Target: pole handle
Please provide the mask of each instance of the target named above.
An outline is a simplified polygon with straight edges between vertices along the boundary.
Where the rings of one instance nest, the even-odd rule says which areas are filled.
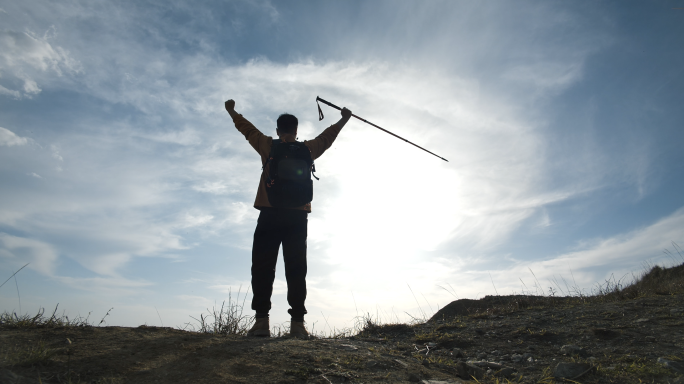
[[[318,101],[322,102],[327,105],[331,107],[341,111],[343,109],[339,107],[317,96],[316,102],[317,101],[318,103]]]

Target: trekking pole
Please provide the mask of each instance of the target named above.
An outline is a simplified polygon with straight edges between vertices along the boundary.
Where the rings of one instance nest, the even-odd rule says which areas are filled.
[[[352,116],[368,124],[385,132],[406,142],[416,147],[437,157],[447,162],[448,160],[440,156],[439,156],[432,152],[409,141],[393,133],[370,122],[356,115],[352,114]],[[317,96],[316,102],[317,101],[319,116],[319,121],[321,121],[324,117],[321,109],[318,103],[319,101],[331,107],[341,111],[341,108]]]

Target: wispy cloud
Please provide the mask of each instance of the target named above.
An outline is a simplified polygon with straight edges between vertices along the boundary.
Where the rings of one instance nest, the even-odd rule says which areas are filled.
[[[29,32],[21,32],[9,30],[0,31],[0,70],[10,76],[9,81],[13,79],[23,83],[18,89],[9,89],[0,85],[0,92],[18,98],[25,97],[29,98],[41,92],[41,89],[35,79],[36,74],[49,71],[60,77],[64,72],[73,73],[81,71],[80,63],[72,58],[68,52],[59,46],[53,46],[49,43],[51,28],[41,37]]]
[[[29,268],[33,269],[45,275],[52,276],[54,273],[58,255],[53,246],[44,242],[36,240],[15,236],[5,233],[0,232],[0,243],[2,247],[0,250],[0,255],[11,260],[12,263],[16,265],[30,263]]]

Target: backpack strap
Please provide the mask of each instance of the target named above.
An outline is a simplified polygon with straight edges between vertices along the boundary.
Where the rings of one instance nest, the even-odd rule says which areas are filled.
[[[312,169],[311,174],[316,180],[320,180],[315,174],[316,171],[315,166],[315,165],[312,161]]]
[[[262,167],[262,172],[265,168],[267,164],[268,165],[272,159],[273,158],[274,148],[274,147],[278,145],[281,141],[280,139],[274,139],[273,138],[272,143],[267,160]]]

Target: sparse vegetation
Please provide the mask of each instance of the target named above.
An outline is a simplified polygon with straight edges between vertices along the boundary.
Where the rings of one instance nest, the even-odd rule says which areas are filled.
[[[89,322],[90,313],[86,318],[78,317],[71,319],[67,316],[65,314],[57,315],[58,305],[57,305],[50,316],[46,317],[44,308],[40,308],[37,314],[32,316],[27,314],[19,315],[15,312],[11,313],[5,312],[0,315],[0,328],[21,328],[44,327],[78,327],[93,326]],[[104,317],[103,319],[100,323],[104,322]]]
[[[571,381],[553,378],[555,365],[560,361],[590,364],[591,368],[577,383],[670,383],[678,374],[655,360],[660,357],[676,362],[684,362],[684,353],[673,347],[661,348],[661,342],[684,341],[681,328],[684,323],[684,268],[684,264],[668,268],[653,266],[628,284],[625,279],[609,279],[590,294],[582,294],[561,284],[545,295],[488,296],[480,300],[462,300],[444,308],[427,321],[414,321],[408,324],[384,323],[379,317],[368,314],[357,317],[353,329],[336,330],[326,323],[328,334],[311,329],[315,341],[282,339],[284,328],[275,324],[272,339],[242,338],[251,325],[252,318],[244,314],[245,297],[239,291],[235,299],[230,293],[222,305],[194,319],[196,323],[185,325],[189,331],[143,326],[136,328],[98,327],[90,323],[89,316],[70,319],[55,308],[48,316],[43,309],[33,316],[4,313],[0,317],[0,329],[14,341],[0,345],[0,366],[27,377],[42,378],[41,382],[108,383],[166,381],[184,378],[191,372],[196,382],[236,381],[269,375],[269,380],[289,382],[303,381],[320,383],[370,381],[404,382],[426,379],[442,380],[459,375],[477,383],[558,383]],[[464,364],[476,364],[481,358],[514,366],[512,373],[500,368],[483,366],[477,374],[462,371]],[[560,354],[560,346],[568,343],[595,346],[591,356],[580,353]],[[511,354],[521,354],[532,350],[533,364],[523,360],[512,361]],[[76,341],[73,345],[64,343],[67,336]],[[192,368],[201,361],[203,370]],[[557,296],[571,291],[575,296]],[[163,358],[175,363],[164,365]],[[97,325],[103,325],[105,316]]]
[[[32,366],[36,365],[41,366],[49,364],[51,358],[58,352],[54,349],[48,348],[42,340],[37,343],[28,345],[18,346],[10,349],[5,352],[2,361],[2,365],[6,365],[11,367],[16,366]]]
[[[215,306],[212,310],[206,309],[210,314],[200,314],[200,318],[190,317],[198,323],[197,326],[187,322],[185,329],[189,328],[200,333],[209,333],[225,335],[246,335],[254,321],[253,317],[244,314],[244,307],[249,288],[243,297],[242,302],[239,302],[241,291],[241,287],[237,294],[237,298],[233,299],[231,291],[229,289],[227,304],[224,300],[219,310]]]

